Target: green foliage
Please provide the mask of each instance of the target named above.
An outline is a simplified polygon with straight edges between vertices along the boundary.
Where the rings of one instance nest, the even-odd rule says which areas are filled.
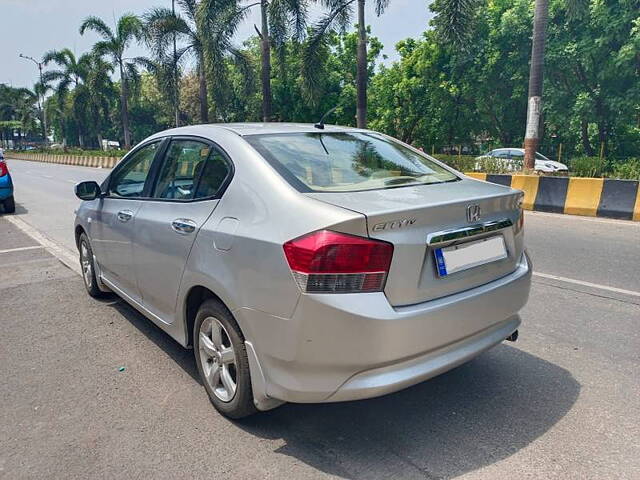
[[[621,179],[640,180],[640,158],[631,158],[622,163],[616,163],[613,168],[613,171],[611,177]]]
[[[606,160],[596,157],[581,156],[583,157],[576,157],[571,159],[568,166],[572,176],[598,178],[603,176],[607,169]]]
[[[91,55],[75,56],[65,48],[49,53],[45,82],[33,91],[52,91],[44,107],[57,141],[70,145],[97,146],[99,138],[123,139],[120,91],[124,82],[110,80],[121,68],[130,87],[128,92],[130,128],[135,143],[150,134],[173,125],[177,89],[181,124],[200,123],[203,108],[213,121],[260,121],[262,108],[260,39],[253,36],[237,47],[230,39],[252,3],[212,0],[180,0],[177,15],[164,7],[152,8],[144,18],[144,33],[139,20],[125,14],[113,29],[93,16],[84,22],[81,31],[92,29],[101,36]],[[382,45],[368,27],[368,78],[369,126],[430,152],[482,152],[494,147],[522,146],[526,113],[533,6],[532,0],[435,0],[431,5],[436,19],[420,38],[402,40],[395,45],[399,60],[379,66]],[[637,0],[550,0],[545,77],[542,152],[557,154],[559,144],[573,174],[636,178],[640,146],[640,71],[637,67],[640,49],[640,23]],[[327,123],[355,125],[357,33],[343,31],[352,25],[355,3],[345,0],[322,0],[329,13],[304,31],[304,18],[290,13],[305,2],[278,0],[270,3],[272,112],[274,121],[317,122],[324,113],[337,106]],[[38,98],[32,91],[1,86],[0,91],[0,121],[18,123],[0,128],[3,138],[13,138],[16,129],[39,135]],[[504,164],[490,160],[478,163],[473,156],[437,156],[461,171],[479,169],[493,173],[505,172]],[[122,54],[143,32],[152,60],[132,59]],[[176,83],[173,54],[173,33],[178,36],[178,79]],[[375,0],[375,5],[382,11],[389,1]],[[606,161],[597,160],[602,148]]]
[[[471,172],[476,170],[477,162],[473,156],[461,155],[462,156],[455,155],[435,154],[434,157],[449,166],[461,172]]]

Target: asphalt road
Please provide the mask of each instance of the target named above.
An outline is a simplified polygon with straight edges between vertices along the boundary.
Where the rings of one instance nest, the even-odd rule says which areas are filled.
[[[453,478],[493,479],[532,478],[639,478],[640,462],[640,224],[531,213],[525,219],[527,242],[537,272],[547,275],[535,277],[530,301],[522,312],[523,324],[517,344],[505,343],[453,371],[399,393],[367,401],[325,405],[289,405],[236,423],[216,414],[198,381],[192,355],[116,297],[98,303],[85,295],[81,279],[5,218],[0,217],[0,360],[0,478],[225,478]],[[67,249],[73,249],[73,182],[104,178],[108,171],[9,160],[16,185],[17,217]]]

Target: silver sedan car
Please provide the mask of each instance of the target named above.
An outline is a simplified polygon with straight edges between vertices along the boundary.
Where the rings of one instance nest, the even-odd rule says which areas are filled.
[[[76,185],[76,194],[81,200],[74,229],[87,290],[92,297],[114,291],[184,346],[193,349],[197,368],[213,405],[225,416],[238,418],[288,402],[335,402],[369,398],[397,391],[445,372],[507,339],[515,340],[520,322],[518,312],[528,300],[532,267],[523,246],[522,191],[471,179],[417,150],[383,134],[367,130],[319,125],[273,123],[200,125],[164,131],[145,139],[115,167],[102,185],[87,181]]]

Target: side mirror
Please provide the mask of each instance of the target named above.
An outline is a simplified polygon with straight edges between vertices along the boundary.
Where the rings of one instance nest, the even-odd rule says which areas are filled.
[[[75,194],[79,199],[88,201],[93,200],[101,196],[101,191],[100,187],[97,182],[93,181],[84,181],[76,185],[74,190]]]

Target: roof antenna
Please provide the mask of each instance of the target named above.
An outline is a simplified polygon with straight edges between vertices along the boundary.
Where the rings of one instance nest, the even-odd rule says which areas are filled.
[[[321,118],[319,122],[314,125],[315,128],[319,129],[324,130],[325,127],[324,122],[325,118],[335,111],[338,107],[338,105],[337,105],[331,109],[324,114]]]

